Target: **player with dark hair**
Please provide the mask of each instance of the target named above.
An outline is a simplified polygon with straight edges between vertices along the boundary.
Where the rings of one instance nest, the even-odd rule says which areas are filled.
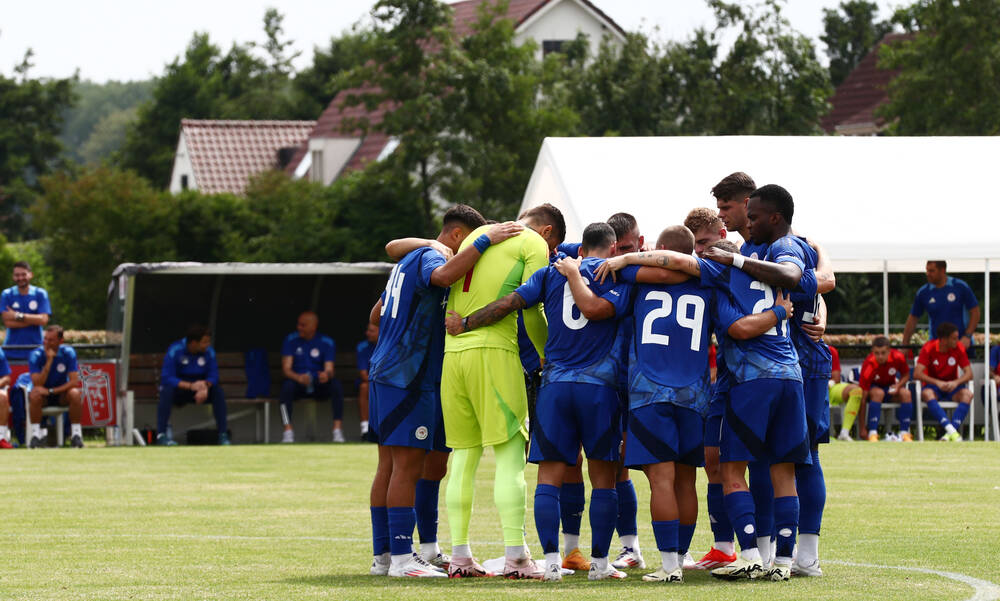
[[[439,395],[444,338],[440,324],[443,318],[443,306],[449,287],[471,269],[490,245],[499,243],[522,229],[514,223],[485,227],[483,217],[469,206],[457,205],[444,213],[442,230],[434,242],[455,254],[451,261],[421,241],[397,241],[395,247],[410,245],[410,249],[393,269],[382,296],[372,309],[370,320],[380,327],[378,342],[370,360],[370,426],[379,444],[379,463],[370,492],[374,555],[371,574],[404,577],[444,577],[450,560],[438,549],[436,529],[439,481],[443,478],[447,461]],[[416,525],[421,535],[421,554],[414,554],[412,536]],[[478,233],[460,253],[459,248],[472,232]]]
[[[534,513],[536,525],[546,558],[543,580],[561,580],[561,562],[559,552],[560,495],[567,466],[576,465],[581,444],[586,453],[592,486],[590,518],[593,535],[589,579],[624,578],[625,574],[610,565],[607,557],[618,509],[615,480],[621,433],[617,388],[618,357],[612,351],[618,321],[630,306],[630,286],[609,283],[603,285],[593,282],[593,271],[611,252],[616,238],[611,226],[595,222],[584,230],[581,250],[582,262],[569,258],[560,268],[552,267],[538,270],[527,282],[512,293],[461,319],[457,313],[450,313],[446,321],[449,333],[458,334],[495,323],[513,311],[526,309],[543,301],[548,323],[548,334],[545,347],[546,367],[538,397],[529,460],[539,464]],[[575,304],[572,293],[593,286],[596,297],[587,304]]]
[[[227,410],[222,389],[219,385],[219,377],[215,351],[211,346],[211,334],[208,328],[197,323],[189,327],[184,338],[171,344],[164,358],[160,379],[160,393],[157,414],[157,445],[173,446],[177,444],[166,432],[173,406],[180,407],[190,403],[202,404],[207,401],[211,404],[217,427],[219,445],[230,445],[227,424]]]
[[[30,284],[34,276],[29,264],[25,261],[18,261],[13,264],[12,277],[15,285],[0,292],[0,310],[6,334],[4,345],[41,345],[43,341],[43,328],[48,324],[52,311],[48,294],[45,289]],[[11,359],[26,359],[32,350],[26,349],[8,349],[7,356]]]
[[[913,412],[912,397],[906,385],[909,380],[909,366],[902,352],[890,348],[889,339],[883,336],[878,336],[873,340],[872,351],[866,358],[861,367],[859,384],[867,403],[867,417],[868,441],[879,441],[878,431],[882,403],[889,399],[901,404],[897,414],[900,424],[900,436],[903,441],[912,442],[913,438],[909,431]]]
[[[937,326],[936,338],[925,343],[920,352],[915,366],[914,377],[923,383],[921,398],[937,421],[946,430],[942,440],[957,442],[962,440],[960,429],[965,417],[968,413],[973,396],[972,392],[965,384],[973,379],[973,373],[965,348],[959,340],[959,331],[956,325],[949,322],[943,322]],[[958,403],[950,421],[938,402],[951,400]]]

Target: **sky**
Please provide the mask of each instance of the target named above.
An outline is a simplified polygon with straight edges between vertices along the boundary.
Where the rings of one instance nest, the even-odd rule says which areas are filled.
[[[330,39],[365,17],[376,0],[171,0],[52,0],[31,2],[0,0],[0,73],[10,76],[28,48],[33,50],[31,77],[67,78],[79,69],[80,78],[97,82],[140,80],[162,74],[165,65],[182,53],[195,31],[207,32],[213,42],[226,50],[233,42],[263,41],[263,14],[272,6],[284,15],[285,38],[293,40],[295,49],[303,52],[294,65],[300,70],[310,64],[314,46],[326,47]],[[658,26],[660,39],[683,40],[698,26],[709,26],[715,22],[704,0],[591,0],[626,30],[650,32]],[[816,40],[818,55],[826,62],[821,41],[823,9],[837,7],[839,0],[788,0],[783,10],[793,27]],[[903,2],[878,0],[882,19]]]

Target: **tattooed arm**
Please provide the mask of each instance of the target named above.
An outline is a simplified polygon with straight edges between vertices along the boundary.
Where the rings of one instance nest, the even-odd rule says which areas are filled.
[[[446,319],[446,328],[448,333],[452,335],[458,335],[476,328],[491,325],[500,321],[512,312],[526,308],[526,304],[523,298],[516,291],[491,303],[473,313],[464,319],[457,313],[449,310]]]

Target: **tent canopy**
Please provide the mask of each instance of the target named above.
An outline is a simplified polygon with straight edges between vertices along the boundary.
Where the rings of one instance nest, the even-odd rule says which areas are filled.
[[[758,184],[777,183],[789,190],[795,201],[794,230],[821,243],[829,253],[838,272],[920,272],[928,259],[947,260],[949,272],[983,272],[988,258],[992,267],[1000,265],[1000,236],[993,229],[1000,211],[987,176],[996,168],[996,157],[1000,156],[1000,137],[801,137],[723,136],[719,137],[551,138],[544,141],[520,210],[548,202],[560,208],[567,221],[567,240],[579,240],[585,226],[623,210],[635,215],[646,239],[655,239],[662,227],[681,223],[691,207],[716,205],[709,191],[723,176],[739,170],[750,174]]]

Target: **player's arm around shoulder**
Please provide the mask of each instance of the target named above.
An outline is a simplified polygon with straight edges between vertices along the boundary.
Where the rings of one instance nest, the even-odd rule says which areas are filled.
[[[470,244],[464,244],[464,248],[450,259],[434,268],[430,278],[430,283],[435,286],[447,288],[466,275],[490,246],[501,243],[523,231],[524,226],[515,222],[506,222],[492,225],[484,233],[480,227],[468,237],[476,236]]]
[[[574,303],[586,319],[593,321],[599,321],[614,317],[616,312],[615,307],[610,301],[597,295],[591,288],[589,282],[580,271],[582,262],[580,259],[566,258],[557,261],[553,267],[567,280]]]

